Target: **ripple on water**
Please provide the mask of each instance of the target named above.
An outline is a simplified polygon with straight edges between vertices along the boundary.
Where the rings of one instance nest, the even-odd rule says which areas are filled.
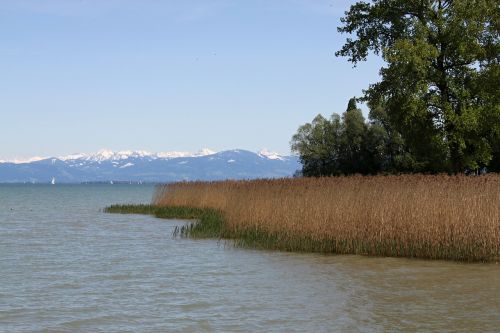
[[[321,332],[376,332],[399,331],[460,332],[495,332],[500,325],[500,265],[470,265],[435,261],[287,253],[236,249],[213,240],[171,239],[173,228],[186,222],[159,220],[148,216],[110,215],[98,211],[105,205],[118,202],[147,202],[151,197],[153,187],[130,186],[70,186],[30,188],[0,185],[0,332]]]

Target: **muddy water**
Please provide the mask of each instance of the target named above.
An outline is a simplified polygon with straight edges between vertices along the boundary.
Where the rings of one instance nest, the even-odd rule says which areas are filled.
[[[451,332],[498,332],[500,325],[500,264],[460,264],[451,262],[285,253],[236,249],[213,240],[198,241],[171,238],[172,228],[185,222],[161,220],[146,216],[114,215],[101,213],[99,209],[111,203],[128,203],[149,202],[153,191],[152,186],[106,185],[86,185],[24,186],[0,185],[0,332],[388,332],[392,331]]]

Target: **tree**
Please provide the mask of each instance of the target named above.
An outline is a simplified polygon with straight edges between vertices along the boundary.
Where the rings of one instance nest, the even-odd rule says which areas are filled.
[[[357,108],[356,102],[355,98],[351,98],[346,111],[342,117],[342,133],[340,137],[340,147],[339,151],[340,157],[340,168],[344,174],[349,174],[358,172],[365,173],[367,169],[364,164],[363,153],[363,142],[365,138],[367,127],[361,110]]]
[[[412,172],[419,171],[420,167],[415,161],[414,157],[408,149],[400,132],[396,130],[390,121],[385,107],[381,105],[371,106],[369,116],[370,122],[368,144],[367,142],[368,155],[372,156],[373,162],[380,171],[392,173],[397,172]]]
[[[339,168],[338,149],[340,133],[340,118],[337,114],[333,114],[330,121],[318,114],[311,123],[307,123],[299,127],[297,133],[292,137],[291,146],[292,151],[298,153],[303,166],[302,175],[307,176],[314,176],[335,175],[339,174]]]
[[[371,85],[365,92],[364,100],[373,105],[384,105],[390,125],[401,134],[419,171],[440,171],[459,172],[467,168],[476,168],[490,164],[497,165],[498,151],[500,110],[499,106],[499,44],[500,10],[496,0],[372,0],[371,2],[361,1],[353,5],[342,20],[343,26],[338,28],[338,32],[352,34],[336,56],[346,56],[354,65],[365,60],[370,52],[382,56],[387,65],[380,70],[381,81]]]
[[[388,135],[383,127],[376,124],[367,124],[360,109],[356,105],[356,101],[353,97],[349,102],[347,110],[341,117],[337,114],[333,114],[329,120],[320,115],[316,116],[312,122],[301,125],[291,141],[292,151],[298,153],[303,166],[301,174],[305,176],[327,176],[359,173],[363,174],[376,173],[383,170],[384,163],[387,159],[387,141]]]

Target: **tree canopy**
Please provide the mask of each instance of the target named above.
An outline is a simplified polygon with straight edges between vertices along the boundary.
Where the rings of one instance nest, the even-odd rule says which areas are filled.
[[[358,173],[363,174],[374,174],[380,172],[390,172],[410,170],[412,166],[411,159],[405,151],[401,136],[385,122],[385,111],[380,108],[370,111],[370,121],[366,122],[361,110],[356,106],[356,101],[353,97],[349,102],[346,112],[341,116],[334,113],[329,120],[320,115],[316,116],[312,122],[300,126],[297,132],[293,137],[291,143],[292,150],[298,154],[303,165],[302,174],[306,176],[327,176]]]
[[[347,57],[354,65],[367,59],[370,53],[381,55],[386,65],[380,69],[381,81],[370,85],[363,98],[371,107],[375,122],[384,129],[385,135],[390,132],[398,140],[403,140],[406,148],[406,156],[401,163],[417,171],[448,172],[461,172],[467,168],[474,169],[485,166],[500,172],[500,89],[499,45],[500,7],[496,0],[374,0],[356,2],[347,12],[338,31],[349,35],[344,46],[335,54]],[[357,116],[347,111],[344,120],[345,126],[355,126]],[[354,146],[349,146],[350,152],[345,154],[356,154],[356,138],[351,136]],[[396,157],[391,155],[393,165]]]

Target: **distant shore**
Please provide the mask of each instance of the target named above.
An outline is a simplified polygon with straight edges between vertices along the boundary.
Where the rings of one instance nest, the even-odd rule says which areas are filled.
[[[173,218],[198,220],[176,230],[175,234],[185,237],[230,239],[238,246],[293,251],[452,260],[470,262],[484,262],[499,261],[500,255],[500,175],[490,175],[477,177],[453,176],[393,176],[310,178],[270,180],[174,183],[158,187],[152,205],[116,205],[105,208],[105,212],[151,214],[161,218]]]

